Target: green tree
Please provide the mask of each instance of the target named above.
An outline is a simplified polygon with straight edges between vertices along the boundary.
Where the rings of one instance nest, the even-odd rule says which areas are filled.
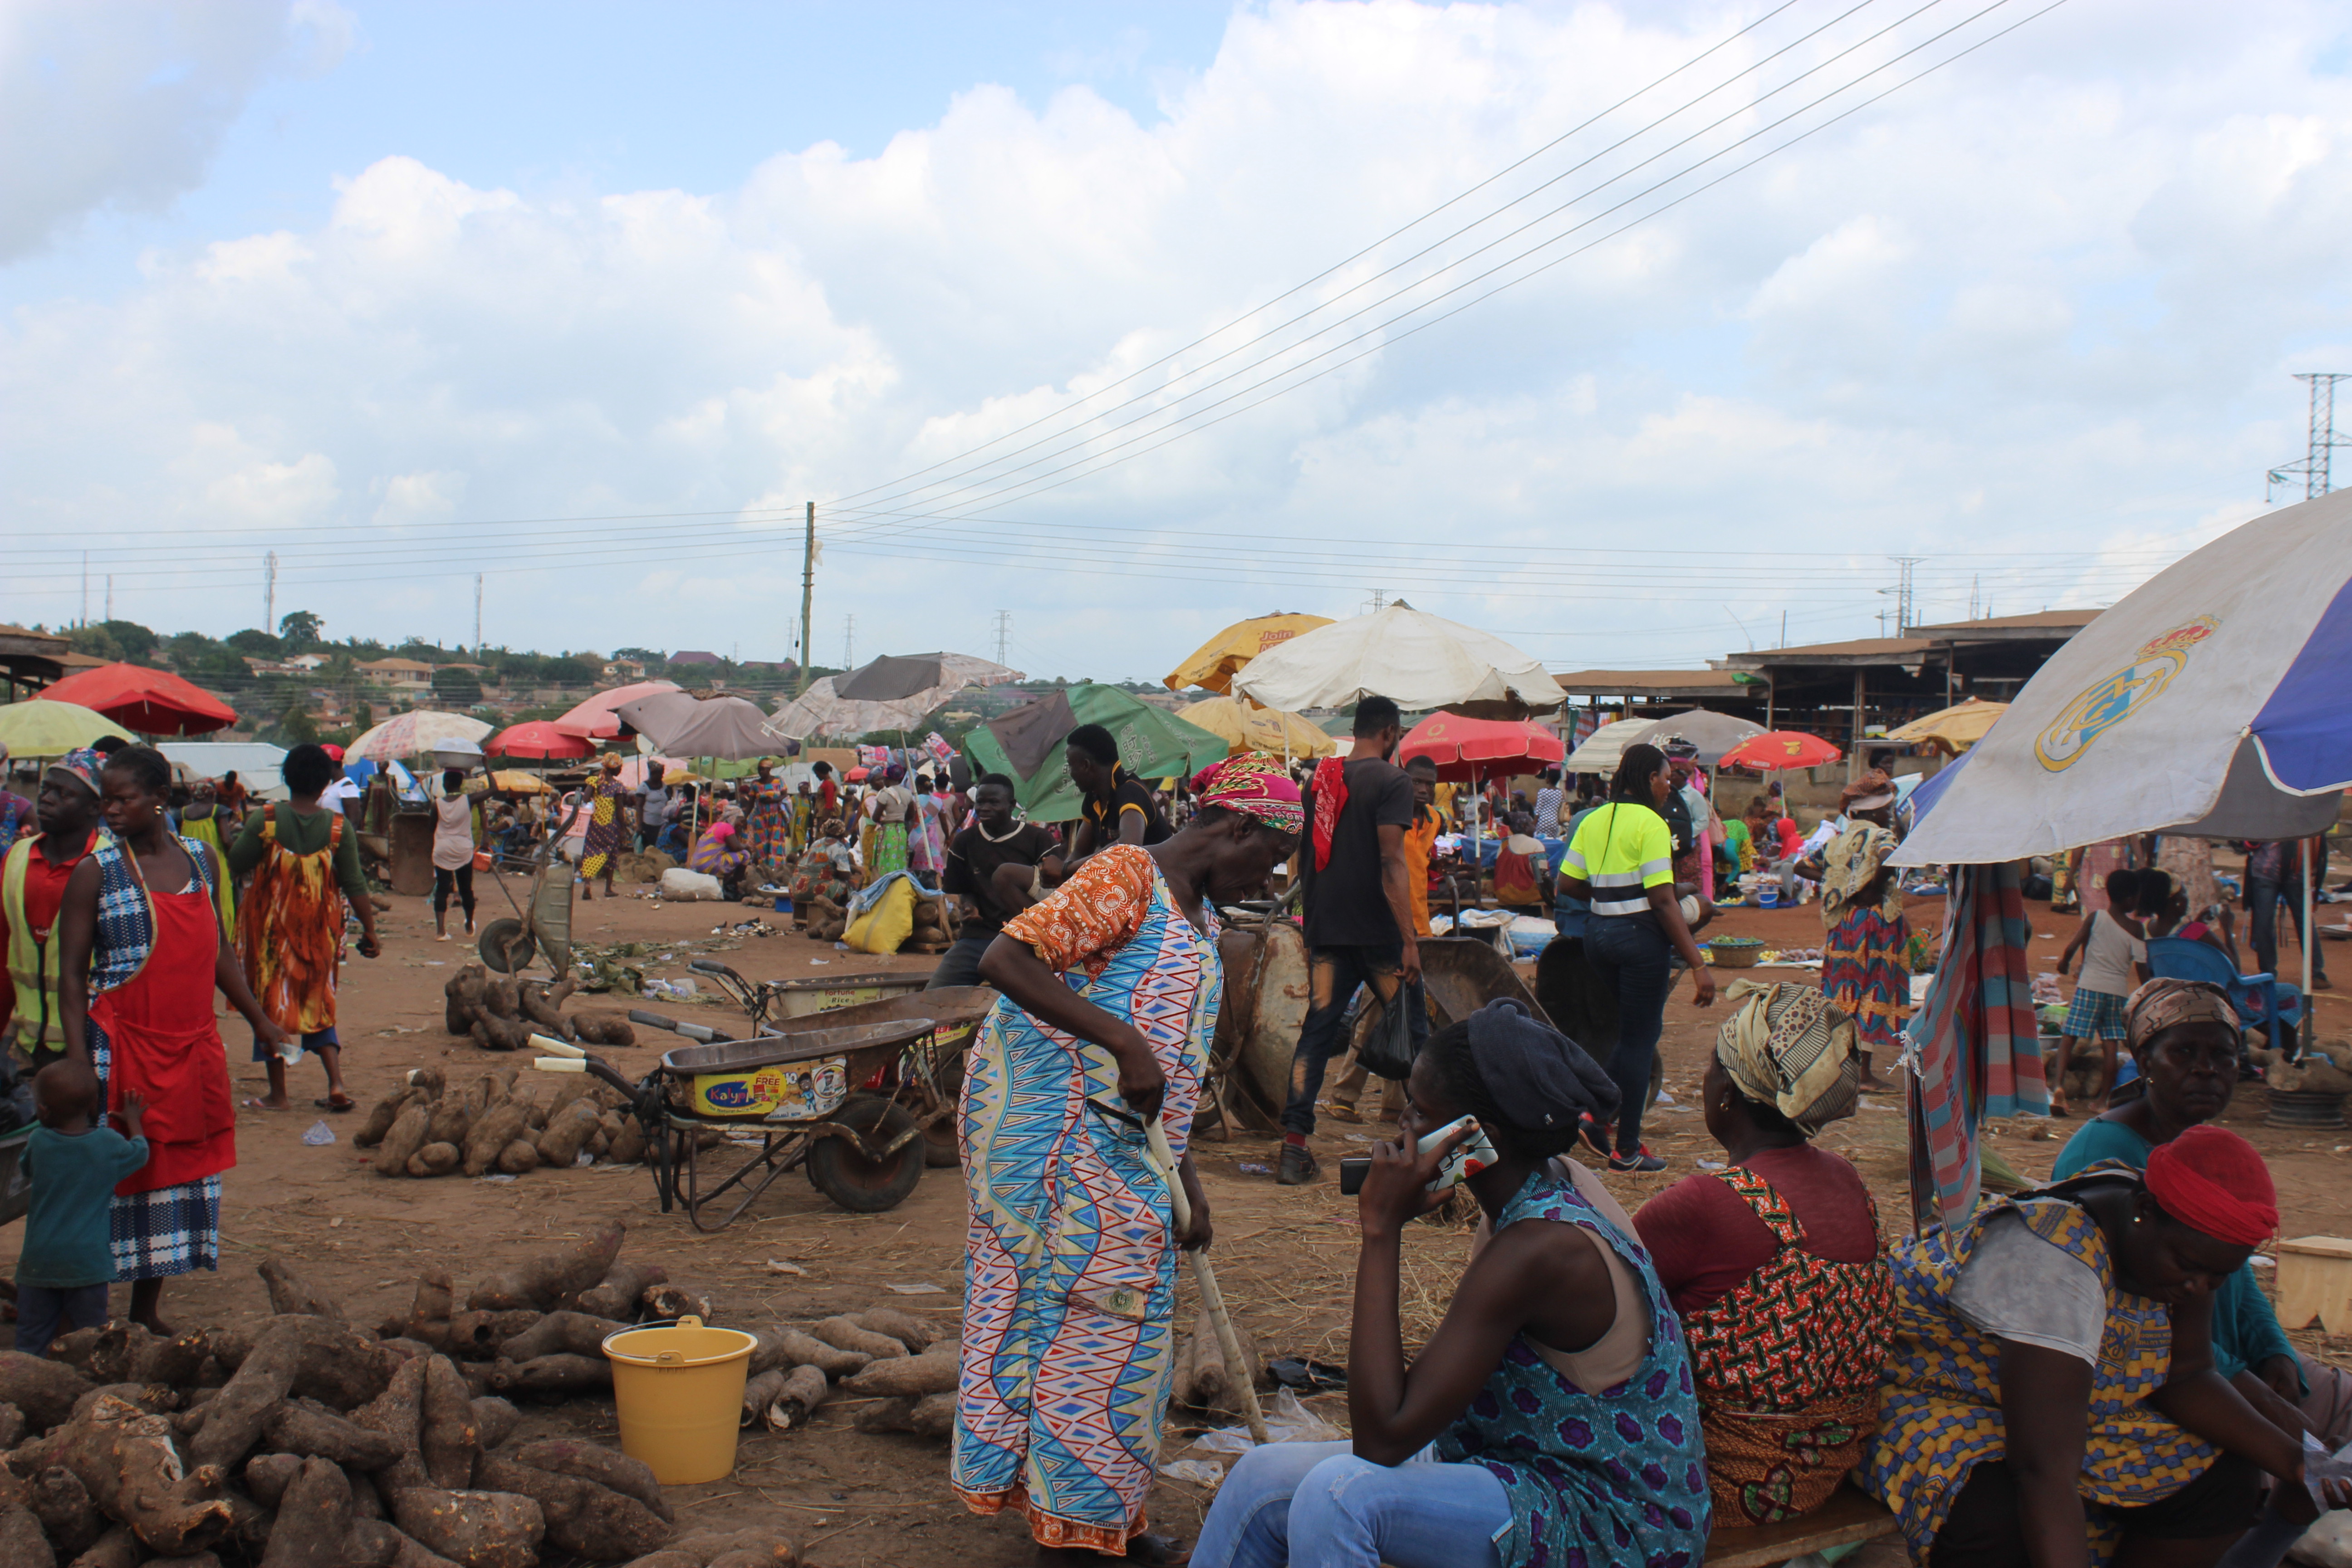
[[[144,660],[150,658],[161,642],[159,635],[142,625],[126,620],[112,619],[102,623],[103,629],[115,644],[122,658],[130,660]]]
[[[373,727],[375,721],[372,705],[362,700],[356,705],[353,714],[353,724],[356,731],[362,732]]]
[[[102,624],[75,627],[67,634],[69,645],[74,652],[110,661],[120,660],[124,657],[123,650],[110,633]]]
[[[461,710],[479,705],[483,699],[480,684],[472,672],[452,667],[445,667],[435,669],[431,683],[436,698],[444,708]]]
[[[601,664],[593,666],[575,657],[564,656],[545,659],[539,672],[540,679],[551,684],[564,685],[592,685],[600,675]]]
[[[233,634],[226,639],[227,646],[241,654],[256,658],[278,658],[284,650],[278,638],[265,631],[255,628],[247,628]]]
[[[299,651],[315,646],[320,642],[323,624],[320,616],[309,611],[293,611],[281,617],[278,626],[278,636],[289,650]]]

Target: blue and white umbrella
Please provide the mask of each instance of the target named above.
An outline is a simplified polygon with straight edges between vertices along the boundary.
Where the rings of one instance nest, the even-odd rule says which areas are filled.
[[[2097,617],[2042,667],[1968,756],[1920,793],[1916,826],[1892,859],[1905,865],[2007,862],[2130,835],[2164,832],[2214,837],[2282,840],[2322,831],[2336,819],[2341,795],[2352,778],[2352,490],[2293,506],[2248,523],[2183,558]]]

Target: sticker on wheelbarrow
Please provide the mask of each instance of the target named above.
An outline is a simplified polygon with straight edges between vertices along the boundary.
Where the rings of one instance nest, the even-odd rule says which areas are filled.
[[[833,1057],[780,1067],[765,1068],[733,1075],[700,1075],[696,1079],[696,1099],[706,1112],[723,1115],[760,1116],[768,1121],[818,1120],[829,1115],[845,1100],[848,1090],[845,1057]]]

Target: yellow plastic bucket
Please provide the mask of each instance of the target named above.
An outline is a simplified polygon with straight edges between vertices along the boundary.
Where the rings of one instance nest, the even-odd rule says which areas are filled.
[[[602,1345],[610,1363],[623,1451],[646,1464],[664,1485],[700,1484],[725,1479],[734,1468],[742,1398],[755,1336],[742,1331],[706,1326],[698,1317],[686,1316],[668,1325],[623,1330],[606,1337]]]

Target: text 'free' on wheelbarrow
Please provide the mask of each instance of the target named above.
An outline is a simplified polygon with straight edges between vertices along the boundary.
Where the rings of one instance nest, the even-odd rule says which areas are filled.
[[[704,1042],[671,1051],[662,1058],[652,1136],[657,1184],[665,1212],[676,1199],[698,1230],[723,1230],[788,1170],[805,1166],[811,1184],[842,1209],[872,1214],[896,1207],[919,1183],[926,1162],[924,1125],[942,1113],[937,1087],[920,1081],[924,1068],[937,1060],[929,1047],[936,1025],[929,1016],[839,1027],[819,1014],[806,1026],[743,1041],[644,1011],[632,1011],[631,1020]],[[757,1134],[760,1143],[731,1170],[704,1171],[704,1155],[739,1145],[730,1138],[704,1148],[712,1130]]]

